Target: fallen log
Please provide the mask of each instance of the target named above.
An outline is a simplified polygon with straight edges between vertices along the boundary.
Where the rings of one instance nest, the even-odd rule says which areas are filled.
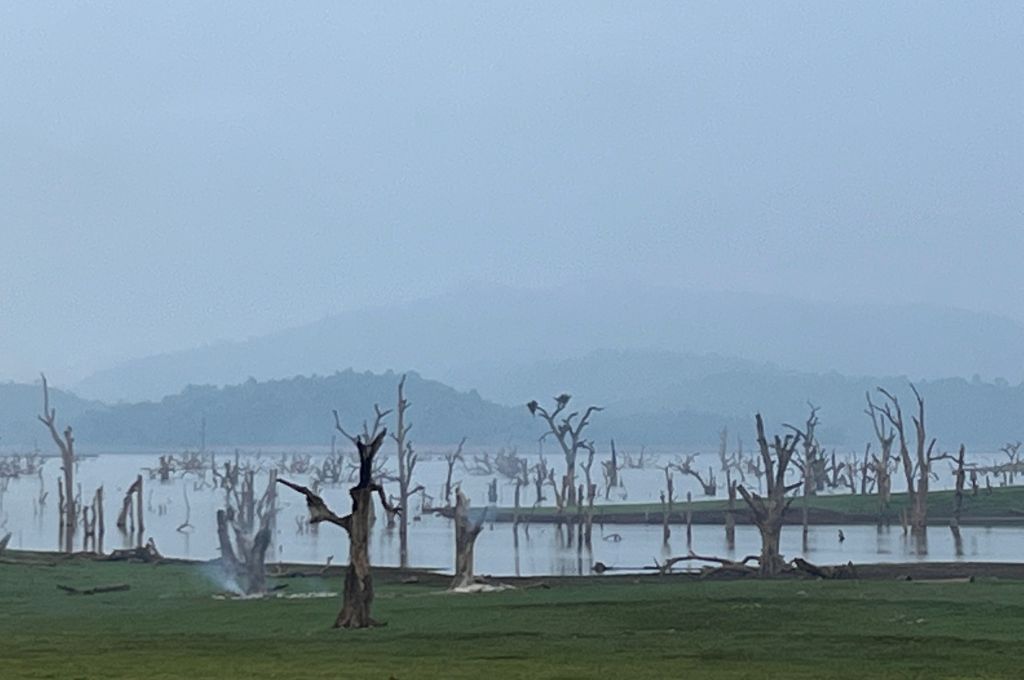
[[[128,561],[150,563],[158,563],[163,560],[163,556],[159,552],[156,547],[155,543],[152,538],[144,546],[135,548],[114,550],[107,556],[103,559],[106,561]]]
[[[821,566],[815,565],[801,558],[794,558],[792,562],[794,570],[802,572],[821,579],[849,579],[856,578],[856,574],[853,563],[849,561],[846,565],[830,566]]]
[[[105,586],[100,586],[84,589],[79,589],[69,586],[57,584],[57,588],[72,595],[91,595],[105,593],[126,591],[130,590],[130,585],[126,584],[117,584]]]

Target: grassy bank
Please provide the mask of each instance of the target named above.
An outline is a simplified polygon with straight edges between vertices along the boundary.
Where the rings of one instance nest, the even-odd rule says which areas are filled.
[[[437,583],[401,584],[396,577],[382,574],[375,611],[388,626],[359,632],[330,629],[338,604],[337,598],[218,601],[205,565],[137,565],[73,560],[38,564],[0,564],[0,677],[9,678],[471,678],[916,678],[1018,678],[1024,661],[1024,633],[1017,624],[1024,615],[1024,583],[991,581],[970,583],[924,584],[900,582],[703,582],[673,578],[557,580],[551,586],[476,596],[440,594]],[[86,596],[67,595],[56,588],[60,584],[81,588],[110,583],[129,583],[130,591]],[[289,579],[286,592],[339,590],[340,580]]]
[[[895,492],[884,509],[877,495],[847,494],[812,496],[807,499],[810,524],[875,524],[880,514],[888,523],[899,524],[901,512],[910,505],[908,494]],[[966,524],[1024,524],[1024,487],[1015,486],[980,490],[976,495],[968,491],[964,498],[961,523]],[[614,523],[660,523],[662,516],[662,507],[659,503],[602,505],[595,507],[595,522]],[[689,506],[695,524],[723,524],[728,502],[723,499],[694,500]],[[954,491],[942,490],[928,493],[929,523],[948,524],[954,510]],[[555,508],[548,507],[520,508],[519,513],[521,518],[533,521],[553,521],[559,516]],[[793,502],[787,517],[787,523],[796,524],[801,522],[802,497]],[[686,502],[677,500],[674,504],[672,518],[674,522],[682,522],[688,507]],[[497,508],[495,521],[508,522],[513,520],[516,511],[511,508]],[[737,498],[737,522],[746,522],[745,503]]]

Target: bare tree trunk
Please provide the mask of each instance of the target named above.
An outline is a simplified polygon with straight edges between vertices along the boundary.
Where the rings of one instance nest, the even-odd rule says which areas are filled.
[[[482,529],[484,521],[483,513],[474,521],[469,518],[469,509],[470,503],[460,489],[457,494],[455,510],[455,573],[450,589],[462,588],[472,584],[474,580],[474,551],[475,541]]]
[[[371,507],[373,494],[377,494],[385,510],[393,510],[386,500],[383,487],[373,480],[373,461],[386,435],[386,429],[380,427],[380,422],[389,412],[375,407],[376,417],[373,428],[365,427],[363,435],[355,437],[348,434],[341,426],[338,412],[334,412],[336,429],[347,437],[357,448],[360,462],[358,483],[349,490],[352,503],[352,513],[341,518],[330,510],[319,496],[307,488],[282,479],[277,481],[305,495],[311,524],[327,521],[345,529],[349,536],[349,564],[344,584],[342,608],[335,621],[335,627],[362,628],[377,625],[371,614],[374,592],[368,546]]]
[[[761,535],[762,543],[759,574],[769,577],[777,575],[784,565],[779,548],[784,515],[794,497],[787,498],[787,493],[799,487],[801,482],[787,486],[785,477],[787,469],[802,435],[798,432],[782,439],[778,436],[774,436],[774,443],[770,446],[765,436],[762,416],[756,414],[757,439],[763,465],[766,484],[766,497],[751,492],[741,485],[738,490],[751,511],[753,520]],[[773,460],[772,449],[776,453]]]
[[[60,452],[63,475],[63,488],[65,492],[65,501],[61,515],[61,529],[59,533],[62,539],[62,549],[66,552],[72,552],[74,535],[77,521],[77,515],[74,491],[74,470],[75,460],[73,432],[71,426],[66,427],[62,435],[58,433],[56,422],[56,410],[50,407],[49,400],[48,385],[46,377],[42,374],[43,399],[43,414],[37,417],[45,425]]]
[[[372,492],[368,485],[354,487],[350,492],[352,503],[351,523],[349,530],[349,565],[344,583],[343,606],[335,621],[335,627],[344,628],[361,628],[370,627],[376,624],[371,615],[374,592],[368,549],[369,527],[369,509],[372,503]]]
[[[735,549],[735,508],[737,492],[736,489],[737,483],[729,478],[727,473],[727,489],[728,495],[727,508],[725,518],[725,531],[727,547],[730,551]]]

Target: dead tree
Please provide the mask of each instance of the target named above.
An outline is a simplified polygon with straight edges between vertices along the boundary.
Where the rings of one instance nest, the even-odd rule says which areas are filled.
[[[364,434],[353,437],[342,428],[338,414],[334,412],[336,429],[353,443],[357,450],[360,462],[358,482],[348,490],[352,503],[352,510],[350,514],[340,517],[330,510],[322,498],[307,488],[282,479],[277,480],[305,496],[311,525],[326,521],[344,529],[349,535],[349,564],[345,579],[342,608],[335,621],[335,627],[354,628],[364,628],[378,625],[371,615],[374,592],[368,546],[371,499],[375,493],[386,511],[402,512],[402,508],[393,508],[388,504],[383,487],[373,479],[374,459],[386,437],[386,429],[381,427],[381,420],[387,414],[375,406],[376,418],[372,429],[364,425]]]
[[[963,545],[960,530],[960,523],[963,505],[965,481],[966,481],[965,462],[965,446],[961,444],[956,461],[957,465],[954,471],[955,482],[954,503],[954,507],[950,525],[951,530],[954,540],[956,556],[959,557],[963,555]]]
[[[673,466],[667,464],[663,469],[666,481],[666,489],[660,493],[662,512],[663,545],[668,545],[671,537],[670,517],[673,510],[674,490],[673,480],[671,471]]]
[[[875,484],[879,497],[879,524],[889,501],[891,492],[891,461],[893,457],[892,448],[896,435],[891,425],[886,417],[884,408],[872,402],[870,393],[865,393],[868,408],[864,411],[872,421],[872,425],[880,450],[879,455],[871,458],[871,467]],[[865,456],[865,474],[867,474],[867,450]]]
[[[75,460],[73,431],[70,425],[64,429],[63,434],[59,434],[56,422],[56,409],[50,407],[49,401],[48,384],[45,374],[41,374],[43,393],[43,413],[37,417],[46,427],[60,452],[63,475],[63,502],[60,509],[60,529],[59,533],[62,539],[62,549],[66,552],[72,552],[74,535],[77,519],[77,511],[74,490],[74,470]]]
[[[592,481],[592,467],[594,462],[595,452],[594,446],[589,442],[584,445],[587,451],[587,457],[581,465],[585,476],[585,486],[581,486],[579,494],[579,501],[580,509],[584,514],[583,525],[580,530],[581,536],[580,544],[589,548],[591,546],[593,517],[594,513],[594,503],[597,493],[597,484]],[[582,508],[585,499],[587,505],[584,513]]]
[[[876,408],[885,418],[894,430],[899,442],[899,454],[907,485],[907,491],[910,502],[910,511],[908,521],[911,532],[918,536],[924,536],[926,525],[929,484],[932,473],[931,467],[933,462],[950,456],[934,454],[935,439],[928,440],[926,429],[924,401],[915,386],[910,384],[917,403],[917,415],[911,417],[915,430],[915,451],[912,458],[908,445],[906,428],[902,411],[898,399],[891,393],[881,388],[877,389],[886,399],[885,403]]]
[[[122,508],[117,518],[116,525],[121,532],[127,536],[135,536],[136,547],[141,547],[144,529],[143,508],[143,480],[142,475],[138,475],[135,481],[129,487],[122,502]]]
[[[802,478],[802,546],[807,551],[809,531],[808,521],[809,505],[809,497],[816,494],[820,489],[819,484],[823,486],[819,476],[821,457],[820,447],[817,441],[815,432],[819,421],[817,414],[819,408],[808,402],[810,413],[802,430],[791,425],[785,426],[796,434],[802,442],[802,459],[793,461],[794,466],[800,470]]]
[[[759,412],[756,416],[757,441],[764,472],[766,491],[765,496],[749,491],[742,484],[737,488],[751,512],[753,521],[760,532],[762,543],[759,572],[763,576],[775,576],[781,571],[785,564],[780,552],[781,531],[785,514],[795,497],[786,497],[789,492],[801,486],[802,482],[786,486],[786,473],[801,437],[799,433],[788,435],[783,439],[776,435],[771,446],[765,437],[763,420]]]
[[[1008,458],[1008,463],[1005,468],[1004,477],[1004,484],[1013,485],[1015,480],[1015,474],[1017,473],[1020,463],[1019,452],[1022,445],[1021,441],[1007,443],[1000,449]]]
[[[276,512],[276,470],[270,470],[267,486],[259,502],[252,501],[252,507],[236,507],[232,499],[232,495],[228,494],[227,507],[217,511],[217,532],[221,555],[221,562],[226,575],[240,591],[246,594],[259,594],[267,592],[265,566],[266,556],[273,534],[273,523]],[[248,504],[255,495],[243,489],[241,496],[242,502]],[[251,486],[253,477],[251,470],[245,477],[244,486]]]
[[[592,442],[583,438],[583,433],[589,423],[592,414],[602,410],[599,406],[589,406],[581,417],[578,411],[560,417],[571,400],[571,396],[564,393],[555,398],[555,409],[549,412],[535,400],[526,405],[533,416],[539,416],[547,423],[548,429],[540,440],[552,435],[558,443],[564,455],[566,464],[566,473],[562,481],[562,494],[568,506],[574,506],[578,504],[575,476],[576,463],[579,452],[593,446]]]
[[[734,468],[741,473],[740,462],[742,455],[742,444],[739,445],[739,452],[732,458],[728,453],[728,429],[724,427],[720,433],[719,455],[722,471],[725,476],[727,499],[727,506],[725,514],[725,531],[727,547],[731,550],[735,548],[735,509],[737,494],[737,480],[733,480],[732,473]]]
[[[614,438],[611,441],[611,458],[607,461],[602,461],[602,466],[605,485],[605,500],[609,499],[611,489],[619,486],[619,474],[623,467],[619,465]]]
[[[93,553],[103,554],[103,548],[105,529],[103,510],[103,486],[96,489],[91,505],[83,505],[82,512],[83,540],[83,550],[88,551],[91,543]]]
[[[713,468],[709,467],[707,480],[697,470],[693,469],[693,465],[696,455],[690,454],[684,459],[672,465],[676,469],[683,474],[691,476],[699,483],[705,496],[713,497],[717,495],[717,480],[714,473]]]
[[[412,495],[423,489],[422,485],[411,489],[411,480],[418,458],[408,440],[408,435],[411,425],[406,420],[406,412],[410,405],[404,394],[404,387],[407,376],[403,375],[398,386],[398,396],[396,412],[397,424],[392,436],[397,446],[398,462],[398,482],[399,488],[398,507],[407,510],[398,514],[400,555],[400,566],[404,568],[408,567],[408,526],[410,499]]]
[[[473,520],[470,516],[470,502],[460,488],[457,492],[454,518],[455,530],[455,573],[450,588],[452,590],[469,586],[474,583],[474,549],[475,541],[482,530],[485,519],[485,513],[481,513]]]
[[[445,507],[452,507],[452,502],[451,498],[453,489],[452,482],[453,472],[456,462],[464,462],[463,452],[463,447],[466,441],[466,437],[462,437],[456,450],[445,454],[445,459],[447,467],[446,478],[444,489]]]

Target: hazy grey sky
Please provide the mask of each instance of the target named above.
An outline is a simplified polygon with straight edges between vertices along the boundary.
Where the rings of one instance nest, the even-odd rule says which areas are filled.
[[[753,290],[815,298],[922,300],[1024,317],[1024,5],[1018,2],[883,3],[419,3],[351,5],[343,3],[44,3],[34,0],[0,4],[0,378],[28,379],[44,368],[72,377],[115,359],[270,331],[346,308],[409,298],[477,279],[532,286],[591,276],[640,280],[689,288]]]

